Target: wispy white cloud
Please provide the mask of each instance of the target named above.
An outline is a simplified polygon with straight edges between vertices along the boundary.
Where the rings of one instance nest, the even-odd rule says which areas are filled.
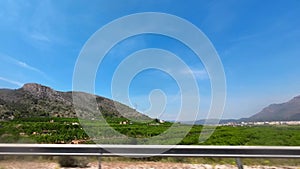
[[[13,59],[14,63],[21,67],[25,68],[26,69],[34,71],[41,74],[43,74],[45,73],[40,70],[32,66],[31,66],[24,62],[17,60],[14,59],[14,61]]]
[[[208,78],[208,75],[206,71],[204,70],[194,70],[193,72],[196,76],[197,77],[202,78],[200,79]]]
[[[250,34],[247,34],[243,35],[231,40],[231,42],[238,43],[242,42],[243,41],[247,41],[259,38],[262,34],[260,33],[254,33]]]
[[[30,37],[33,39],[44,42],[50,42],[50,38],[44,34],[37,32],[32,32],[34,33],[30,33]]]
[[[5,78],[0,76],[0,80],[3,81],[16,85],[19,87],[20,87],[25,83],[23,83],[9,79]]]
[[[189,69],[183,69],[185,70],[180,70],[180,73],[183,75],[190,74],[188,73],[193,73],[194,75],[197,79],[202,79],[200,80],[206,79],[208,78],[208,74],[207,74],[206,70],[202,69],[193,69],[187,70]]]
[[[51,45],[59,43],[60,44],[65,44],[67,40],[69,42],[65,36],[62,36],[62,33],[66,33],[63,28],[69,23],[65,19],[65,13],[56,8],[57,4],[50,1],[46,0],[44,1],[40,1],[37,3],[32,3],[24,1],[1,1],[0,4],[1,8],[0,13],[1,27],[4,27],[4,29],[8,29],[15,32],[17,34],[22,36],[18,36],[24,39],[27,43],[32,45],[37,48],[43,47],[44,48],[51,47]]]
[[[41,75],[45,78],[49,80],[50,78],[45,74],[47,73],[45,73],[39,69],[24,62],[16,59],[10,56],[5,55],[1,54],[0,54],[2,59],[4,60],[8,60],[7,61],[20,67],[28,70],[33,71]]]

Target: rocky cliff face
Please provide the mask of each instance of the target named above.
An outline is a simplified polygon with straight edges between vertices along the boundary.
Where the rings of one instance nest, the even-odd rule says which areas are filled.
[[[49,87],[40,85],[41,84],[31,83],[27,83],[29,84],[25,84],[21,89],[29,93],[35,97],[35,98],[39,99],[43,99],[56,100],[65,101],[59,93],[60,92],[58,92],[54,90]]]
[[[89,100],[83,100],[86,99],[90,99],[92,103],[92,101],[96,101],[96,107],[92,107],[93,104],[91,104],[91,108],[86,109],[79,107],[76,105],[80,113],[80,116],[95,116],[95,114],[102,114],[103,116],[118,117],[122,117],[115,105],[120,105],[118,107],[125,111],[127,117],[131,118],[135,118],[150,119],[150,118],[140,113],[139,113],[125,105],[118,103],[106,98],[85,93],[79,92],[62,92],[54,90],[49,87],[34,83],[27,83],[22,88],[14,90],[6,89],[0,89],[0,119],[6,120],[7,119],[19,118],[28,117],[78,117],[78,112],[76,113],[74,109],[72,94],[75,94],[79,96],[78,99],[84,99],[77,102],[85,104],[90,104]]]

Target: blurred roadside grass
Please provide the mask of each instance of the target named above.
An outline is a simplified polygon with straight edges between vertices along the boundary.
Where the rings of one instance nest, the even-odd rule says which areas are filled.
[[[187,157],[183,158],[179,157],[158,157],[138,158],[116,157],[102,157],[100,161],[107,162],[156,162],[175,163],[198,164],[208,164],[215,165],[220,164],[220,165],[224,164],[236,165],[236,162],[234,158],[219,158]],[[292,159],[272,158],[241,158],[244,165],[252,166],[256,165],[271,166],[300,166],[300,159]],[[66,159],[67,156],[0,156],[0,163],[1,165],[1,161],[16,161],[14,160],[23,161],[28,161],[51,162],[55,162],[59,163],[62,160]],[[81,157],[79,158],[77,157],[73,159],[74,164],[88,163],[97,161],[98,157]],[[1,167],[0,165],[0,169],[3,169]]]

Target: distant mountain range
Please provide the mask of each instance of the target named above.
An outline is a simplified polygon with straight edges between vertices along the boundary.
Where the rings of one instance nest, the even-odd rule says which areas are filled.
[[[99,109],[104,117],[125,117],[120,114],[118,110],[122,109],[122,112],[125,112],[127,118],[131,118],[147,120],[151,120],[151,118],[125,105],[103,97],[81,92],[62,92],[54,90],[49,87],[34,83],[29,83],[18,89],[0,89],[0,119],[4,120],[17,118],[30,117],[78,117],[78,111],[76,115],[74,108],[72,94],[78,95],[77,99],[82,99],[78,101],[86,104],[90,102],[85,99],[96,98],[97,107],[93,109],[93,104],[89,106],[75,105],[77,109],[81,111],[80,115],[85,116],[95,116],[95,113],[99,114]],[[229,119],[221,120],[220,123],[236,122],[267,121],[300,121],[300,96],[298,96],[285,103],[277,104],[272,104],[256,114],[248,118],[234,119]],[[205,120],[199,120],[194,123],[197,124],[204,124]],[[206,122],[208,123],[215,123],[216,119],[211,119]],[[193,123],[191,122],[182,122],[185,123]],[[116,105],[119,107],[117,111]],[[87,109],[86,107],[92,107]]]
[[[62,92],[54,90],[49,87],[34,83],[27,83],[22,88],[11,90],[13,89],[0,89],[0,119],[4,120],[17,118],[30,117],[78,117],[74,109],[72,94],[78,95],[77,99],[82,99],[78,102],[87,103],[86,99],[96,98],[96,108],[94,105],[90,106],[92,108],[85,108],[88,106],[77,105],[76,110],[80,110],[82,112],[79,116],[88,116],[93,117],[95,113],[99,114],[99,109],[103,116],[110,117],[123,117],[117,110],[115,106],[117,103],[118,110],[122,109],[122,112],[125,112],[127,118],[131,118],[147,120],[150,120],[151,118],[138,112],[135,110],[125,105],[100,96],[93,95],[81,92]]]
[[[252,122],[273,121],[300,121],[300,96],[297,96],[287,102],[279,104],[272,104],[261,110],[261,111],[254,115],[248,118],[234,119],[223,119],[218,123],[222,124],[230,122]],[[201,119],[203,120],[198,120],[193,124],[205,124],[203,123],[210,124],[214,124],[218,120],[214,119],[210,119],[206,121],[205,119]],[[192,122],[184,122],[182,123],[192,124]]]

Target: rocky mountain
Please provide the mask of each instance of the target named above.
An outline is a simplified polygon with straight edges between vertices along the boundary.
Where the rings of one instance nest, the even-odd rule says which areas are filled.
[[[251,122],[272,121],[300,121],[300,96],[297,96],[287,102],[278,104],[272,104],[262,110],[256,114],[248,118],[234,119],[221,119],[218,124],[225,124],[231,122],[237,123],[244,122]],[[206,123],[207,124],[214,124],[219,120],[215,119],[211,119],[207,120],[206,119],[202,119],[194,122],[188,121],[184,121],[181,123],[188,124],[197,124],[202,125]]]
[[[296,96],[298,97],[295,97],[289,101],[284,103],[278,104],[272,104],[265,108],[263,110],[256,114],[250,117],[245,119],[247,121],[300,121],[300,96]]]
[[[77,116],[86,117],[94,117],[97,115],[102,115],[106,117],[125,117],[129,118],[149,120],[150,118],[136,111],[125,105],[111,100],[103,97],[81,92],[62,92],[54,90],[49,87],[34,83],[29,83],[18,89],[0,89],[0,119],[4,120],[17,118],[22,117],[79,117]],[[76,102],[84,104],[86,105],[82,105],[78,104],[74,105],[72,95],[76,95]],[[91,103],[96,102],[95,105]],[[118,112],[121,110],[122,114]],[[91,107],[88,107],[90,103]],[[75,107],[77,111],[75,113]],[[100,109],[101,114],[99,112]]]

